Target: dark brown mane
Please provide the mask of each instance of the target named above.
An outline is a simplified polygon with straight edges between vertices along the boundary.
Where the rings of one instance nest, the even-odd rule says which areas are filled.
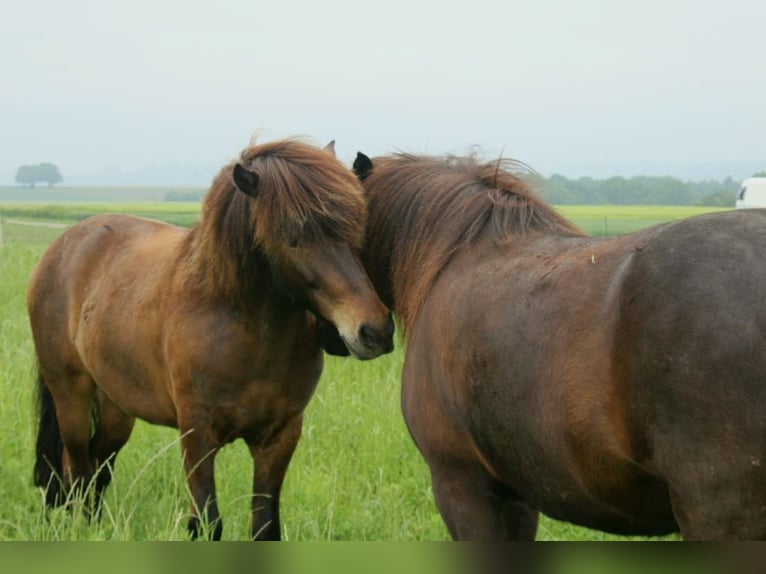
[[[582,231],[559,214],[532,191],[528,183],[516,173],[522,164],[509,160],[497,160],[481,164],[475,156],[421,156],[403,153],[374,159],[372,172],[364,181],[369,203],[368,242],[365,254],[369,272],[385,301],[394,307],[404,330],[416,316],[433,282],[444,267],[461,248],[485,237],[501,244],[520,234],[538,230],[567,235],[583,235]],[[380,270],[386,277],[374,277]],[[380,286],[390,286],[390,293]]]
[[[360,248],[363,242],[367,211],[363,190],[351,171],[327,151],[296,139],[286,139],[254,146],[243,151],[239,163],[259,175],[258,192],[254,199],[237,190],[232,180],[234,162],[224,167],[214,181],[204,201],[200,221],[190,234],[191,257],[197,280],[201,280],[211,290],[222,293],[242,283],[253,279],[259,259],[277,257],[280,246],[323,243],[333,241],[346,242],[354,248]]]

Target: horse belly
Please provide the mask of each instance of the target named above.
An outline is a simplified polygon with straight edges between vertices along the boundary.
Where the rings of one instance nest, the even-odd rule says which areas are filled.
[[[84,364],[97,385],[109,398],[117,406],[128,414],[151,423],[169,426],[176,426],[176,414],[173,402],[167,391],[166,372],[156,358],[144,348],[139,347],[135,341],[104,336],[89,345],[83,342],[88,336],[83,336],[79,341],[80,353]]]
[[[478,402],[474,414],[469,413],[471,424],[471,437],[487,469],[507,487],[547,516],[583,526],[621,535],[664,535],[678,530],[672,511],[666,482],[629,460],[609,439],[603,429],[592,428],[592,436],[575,436],[565,426],[552,422],[551,414],[529,402],[524,403],[524,408],[498,410],[497,400],[493,404]]]
[[[81,306],[76,329],[75,344],[82,361],[92,378],[113,403],[129,414],[152,423],[175,427],[176,416],[174,404],[169,392],[169,376],[164,357],[163,340],[165,313],[162,307],[160,277],[147,268],[140,282],[131,276],[122,276],[118,270],[113,271],[110,280],[96,281]]]
[[[524,497],[547,516],[589,528],[620,535],[658,536],[678,532],[678,526],[673,513],[667,485],[664,481],[625,460],[604,460],[601,464],[586,471],[572,467],[563,469],[560,480],[550,479],[554,473],[542,468],[539,475],[527,477],[528,491]],[[550,467],[554,467],[562,463],[554,461]]]

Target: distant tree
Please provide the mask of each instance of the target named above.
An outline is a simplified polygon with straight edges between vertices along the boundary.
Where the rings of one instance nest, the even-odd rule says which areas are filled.
[[[37,175],[38,180],[42,181],[47,183],[49,188],[55,184],[62,182],[63,178],[61,175],[57,166],[51,163],[44,163],[39,164],[37,167],[38,172]]]
[[[733,191],[719,191],[707,195],[701,198],[696,205],[724,207],[731,207],[735,205],[736,199],[736,193]]]
[[[201,191],[169,191],[164,196],[164,201],[170,201],[187,202],[200,201],[205,193]]]
[[[546,180],[542,180],[535,186],[546,200],[551,203],[560,205],[571,204],[576,204],[578,201],[578,195],[567,186],[568,181],[565,177],[555,174]]]
[[[704,205],[725,206],[732,205],[734,193],[739,189],[739,182],[729,177],[723,180],[683,181],[673,177],[637,176],[626,178],[617,176],[606,179],[596,179],[585,177],[571,180],[561,175],[555,174],[547,178],[542,178],[535,186],[545,199],[554,204],[602,204],[623,205],[654,204],[677,205]]]
[[[754,177],[766,177],[766,171],[759,171],[752,176]]]
[[[15,179],[16,182],[26,186],[34,187],[37,182],[45,182],[50,187],[57,183],[64,181],[56,165],[51,163],[44,162],[36,165],[23,165],[18,168]]]
[[[35,183],[35,170],[34,166],[27,165],[23,165],[18,168],[15,178],[15,181],[23,186],[27,186],[34,187]]]

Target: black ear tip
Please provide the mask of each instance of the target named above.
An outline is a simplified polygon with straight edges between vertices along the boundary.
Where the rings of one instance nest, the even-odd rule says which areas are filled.
[[[370,158],[366,155],[358,150],[356,158],[353,164],[353,168],[359,179],[363,182],[369,175],[373,168],[373,164]]]
[[[252,197],[256,195],[258,186],[259,178],[257,173],[246,168],[239,163],[235,163],[232,173],[232,178],[236,187],[242,192]]]

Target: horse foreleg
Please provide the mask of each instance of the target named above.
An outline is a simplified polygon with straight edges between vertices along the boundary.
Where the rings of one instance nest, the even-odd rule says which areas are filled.
[[[500,510],[504,525],[504,538],[507,540],[535,540],[539,521],[539,511],[521,499],[514,493],[502,486],[498,486],[498,496],[500,503]]]
[[[432,465],[432,482],[435,499],[443,519],[453,539],[458,540],[534,540],[536,534],[538,519],[538,512],[502,487],[481,467],[471,463],[445,464]]]
[[[302,416],[293,420],[277,435],[275,439],[267,444],[249,443],[255,466],[254,472],[252,506],[252,540],[281,540],[281,530],[279,508],[280,492],[287,469],[301,434],[302,426]]]
[[[724,452],[723,441],[717,446],[710,446],[709,453],[702,454],[692,463],[679,457],[680,461],[665,474],[669,476],[672,509],[683,538],[691,541],[766,540],[766,484],[760,468],[761,455],[750,456],[748,451],[742,450],[747,456],[738,457]]]
[[[430,468],[434,496],[440,513],[453,540],[535,540],[539,513],[523,501],[488,469],[488,457],[480,452],[473,439],[464,428],[457,424],[442,410],[436,407],[441,401],[432,391],[438,384],[430,383],[415,370],[418,364],[405,362],[402,389],[402,407],[406,423],[417,446]]]
[[[215,443],[207,438],[205,432],[197,428],[179,425],[182,433],[182,445],[184,453],[184,464],[192,497],[192,513],[188,523],[188,530],[194,539],[205,533],[213,540],[221,540],[223,527],[216,499],[216,491],[214,473],[214,462],[218,447]]]

